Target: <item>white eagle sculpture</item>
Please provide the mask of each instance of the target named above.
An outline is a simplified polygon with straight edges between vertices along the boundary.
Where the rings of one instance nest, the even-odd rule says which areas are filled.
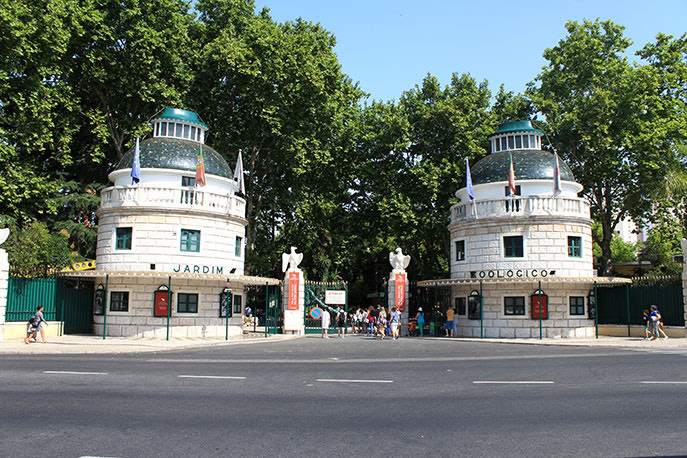
[[[303,258],[303,253],[296,253],[296,247],[291,247],[291,253],[282,253],[282,271],[285,272],[288,270],[296,270],[301,262]]]
[[[397,248],[395,253],[389,253],[389,260],[394,272],[395,271],[404,271],[408,266],[410,262],[411,256],[403,254],[401,248]]]

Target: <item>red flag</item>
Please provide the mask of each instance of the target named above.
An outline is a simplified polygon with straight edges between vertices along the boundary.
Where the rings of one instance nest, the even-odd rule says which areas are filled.
[[[515,178],[513,162],[512,157],[512,155],[509,151],[510,161],[510,166],[508,180],[508,184],[511,197],[516,195]]]
[[[202,144],[200,144],[199,154],[197,159],[197,163],[195,179],[196,184],[200,186],[205,186],[206,182],[204,164],[203,154],[202,149]]]

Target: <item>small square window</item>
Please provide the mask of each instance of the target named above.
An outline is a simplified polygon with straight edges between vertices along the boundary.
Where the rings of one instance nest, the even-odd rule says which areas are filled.
[[[504,250],[504,257],[509,258],[520,258],[524,257],[523,240],[523,236],[503,236]]]
[[[508,136],[508,145],[509,149],[514,149],[515,145],[514,144],[514,136]]]
[[[183,128],[183,138],[188,139],[190,134],[190,126],[188,125],[184,125]]]
[[[110,311],[115,312],[128,312],[129,292],[118,292],[112,291],[110,299]]]
[[[581,237],[573,236],[568,236],[568,257],[581,257]]]
[[[132,246],[132,227],[125,227],[123,228],[116,228],[116,237],[115,250],[131,250]]]
[[[182,176],[182,181],[181,183],[182,187],[194,187],[196,184],[195,179],[194,177]]]
[[[585,301],[584,297],[572,297],[572,295],[569,299],[570,307],[570,315],[585,315]]]
[[[237,257],[241,257],[242,251],[243,238],[239,236],[235,236],[235,256]]]
[[[182,137],[182,133],[183,125],[179,123],[177,123],[176,126],[175,137]]]
[[[159,135],[162,136],[166,136],[167,134],[167,124],[166,122],[162,122],[161,124],[160,122],[160,131]]]
[[[504,311],[505,315],[525,315],[525,297],[504,297]]]
[[[191,129],[191,140],[196,140],[196,127],[192,126]]]
[[[522,148],[522,136],[518,135],[514,137],[516,142],[515,146],[519,149]]]
[[[198,294],[179,293],[177,296],[177,313],[198,313]]]
[[[464,261],[465,259],[465,240],[455,241],[456,259],[456,261]]]
[[[501,137],[500,141],[501,145],[501,150],[507,150],[507,138],[505,137]]]
[[[200,242],[200,231],[195,230],[181,229],[181,246],[179,250],[187,252],[199,252]]]
[[[529,136],[527,135],[523,135],[522,138],[523,144],[523,148],[529,148]]]

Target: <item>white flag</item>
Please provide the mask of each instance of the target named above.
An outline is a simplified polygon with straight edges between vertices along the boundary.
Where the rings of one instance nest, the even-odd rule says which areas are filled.
[[[239,152],[235,169],[234,177],[234,181],[236,181],[242,194],[246,195],[245,189],[244,178],[244,174],[242,160],[242,153],[240,149]]]
[[[554,161],[553,184],[553,195],[558,196],[561,192],[560,172],[559,161],[558,156],[556,151],[554,149]]]

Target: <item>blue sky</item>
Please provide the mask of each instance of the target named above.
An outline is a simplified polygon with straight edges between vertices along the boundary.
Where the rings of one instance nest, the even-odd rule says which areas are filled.
[[[546,62],[541,56],[544,50],[557,44],[567,34],[564,25],[567,20],[608,19],[626,27],[624,35],[633,41],[632,52],[653,40],[658,32],[679,36],[687,31],[687,0],[624,0],[495,1],[403,0],[352,0],[340,1],[318,0],[255,0],[257,10],[267,6],[276,21],[283,22],[301,17],[312,22],[319,22],[337,38],[336,52],[343,69],[374,100],[398,99],[402,92],[420,84],[427,73],[436,76],[442,84],[447,84],[452,73],[470,73],[477,81],[487,80],[493,93],[501,83],[508,91],[524,92],[526,83],[534,79]]]

